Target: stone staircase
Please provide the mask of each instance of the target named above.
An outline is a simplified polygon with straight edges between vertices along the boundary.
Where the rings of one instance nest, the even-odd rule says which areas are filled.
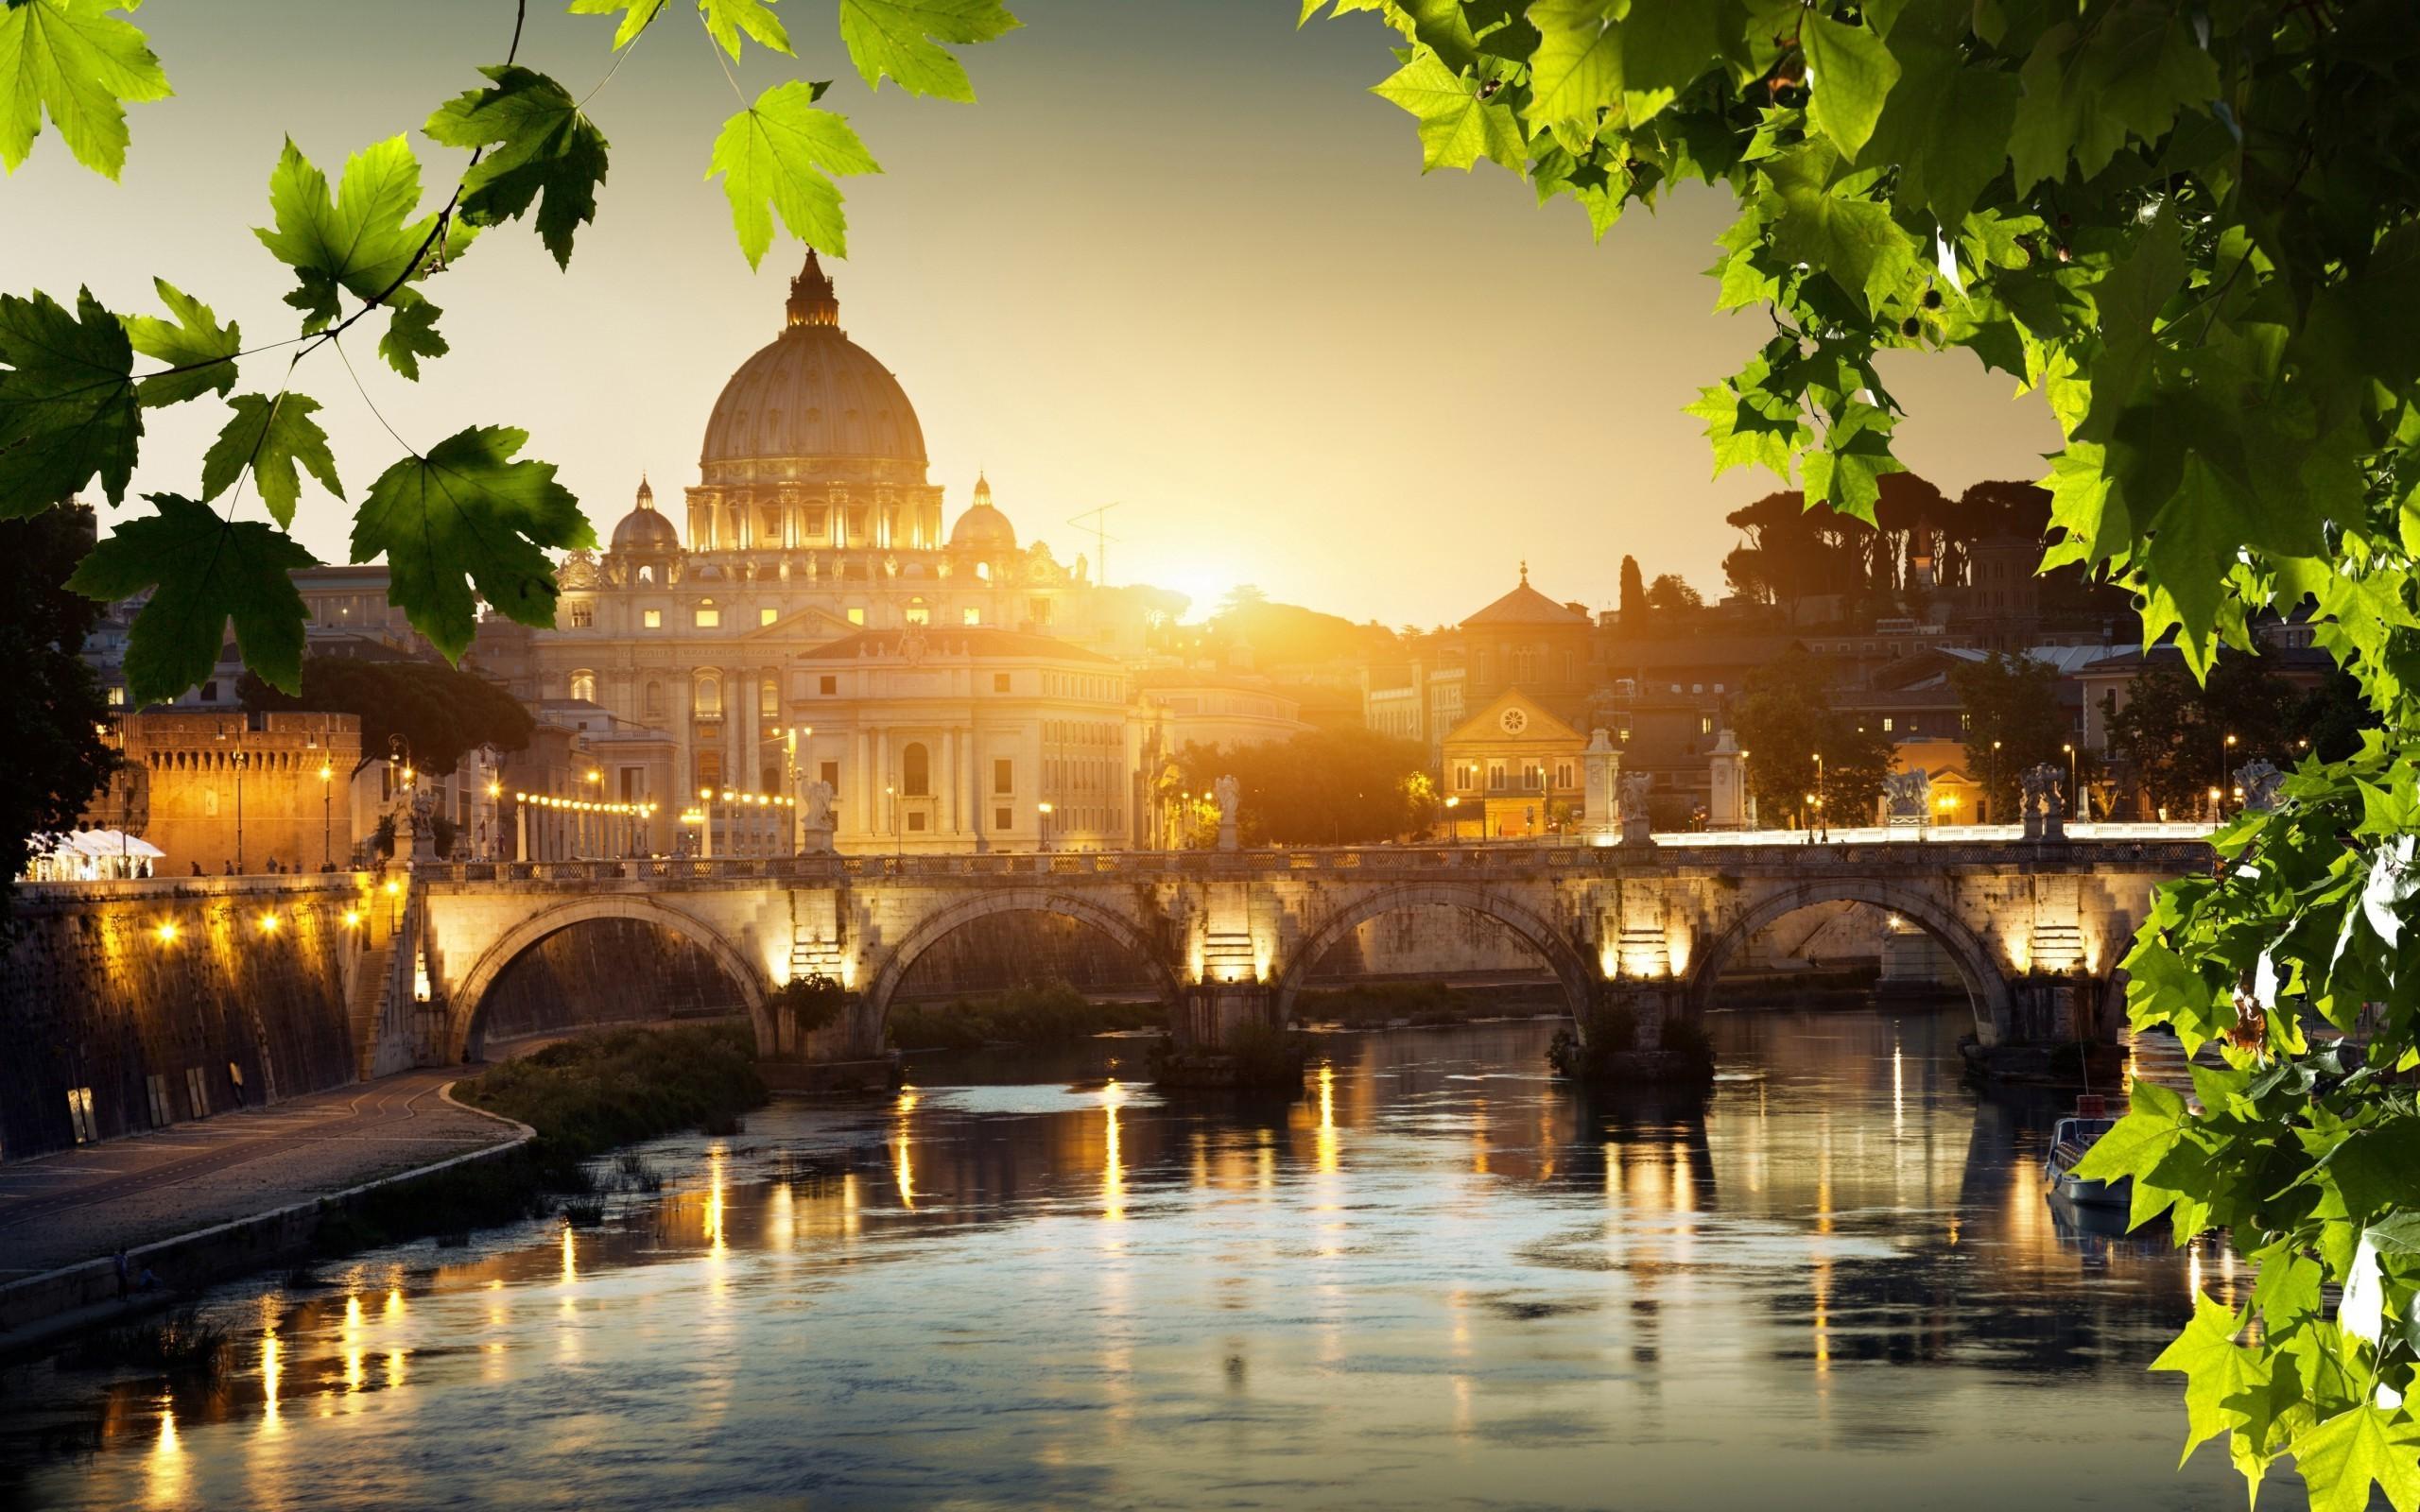
[[[838,980],[842,979],[845,967],[844,954],[838,941],[795,938],[790,959],[790,977],[794,981],[819,975]]]
[[[1203,963],[1203,979],[1212,982],[1247,982],[1254,980],[1257,974],[1257,958],[1252,936],[1248,931],[1231,930],[1213,930],[1206,936]]]

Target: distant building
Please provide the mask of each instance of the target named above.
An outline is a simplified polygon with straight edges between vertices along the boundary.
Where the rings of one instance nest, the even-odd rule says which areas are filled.
[[[84,816],[95,827],[128,828],[165,852],[153,868],[160,876],[264,869],[272,859],[284,869],[309,871],[350,863],[357,833],[350,786],[360,751],[360,720],[352,714],[305,713],[247,713],[163,710],[124,715],[108,737],[127,764]]]
[[[1444,796],[1453,802],[1444,818],[1450,833],[1466,837],[1503,838],[1536,837],[1560,830],[1577,814],[1585,797],[1583,755],[1588,740],[1523,689],[1506,690],[1443,739]]]
[[[1514,687],[1567,727],[1584,719],[1592,679],[1593,617],[1578,604],[1559,604],[1530,586],[1525,561],[1516,586],[1449,629],[1413,638],[1405,658],[1370,665],[1365,674],[1361,713],[1366,727],[1427,745],[1433,760],[1442,760],[1445,736],[1465,722],[1467,712],[1488,705]]]
[[[971,506],[943,532],[943,489],[928,481],[923,427],[898,379],[841,331],[833,284],[812,253],[791,286],[782,328],[726,384],[704,428],[698,480],[678,508],[686,534],[645,480],[603,553],[574,552],[562,566],[556,627],[536,631],[492,615],[483,620],[471,661],[550,719],[571,706],[597,710],[613,722],[585,738],[615,799],[657,802],[667,826],[703,792],[788,798],[794,742],[804,782],[823,773],[841,795],[842,838],[852,846],[1032,843],[1042,830],[1037,803],[1064,801],[1085,817],[1053,829],[1095,843],[1126,832],[1133,782],[1122,758],[1130,714],[1123,660],[1142,654],[1150,609],[1146,596],[1100,588],[1081,557],[1063,567],[1041,542],[1025,545],[979,477]],[[879,798],[924,788],[891,821]],[[1011,764],[1013,791],[994,792],[994,760]],[[1108,731],[1104,747],[1057,737],[1065,730]],[[1044,784],[1045,770],[1083,774],[1055,792]],[[1117,768],[1096,782],[1092,764],[1106,759]]]

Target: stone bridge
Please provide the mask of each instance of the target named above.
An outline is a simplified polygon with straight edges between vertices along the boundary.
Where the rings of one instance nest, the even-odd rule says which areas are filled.
[[[641,919],[695,942],[735,985],[767,1059],[844,1063],[881,1055],[888,1006],[919,956],[954,931],[989,915],[1056,913],[1091,928],[1158,984],[1180,1043],[1213,1049],[1241,1022],[1285,1023],[1314,963],[1364,921],[1392,910],[1436,904],[1481,913],[1521,936],[1553,973],[1583,1034],[1594,1009],[1630,1005],[1650,1046],[1668,1015],[1703,1013],[1728,961],[1758,932],[1799,908],[1848,900],[1884,909],[1934,936],[1965,981],[1980,1041],[1988,1046],[2112,1036],[2122,1020],[2112,979],[2156,883],[2210,868],[2211,849],[2195,840],[2084,839],[1594,847],[1390,847],[1290,850],[414,864],[385,1002],[374,1016],[377,1069],[480,1057],[488,998],[507,968],[550,936],[594,919]],[[852,994],[841,1020],[803,1035],[769,1005],[778,985],[815,972],[840,980]]]

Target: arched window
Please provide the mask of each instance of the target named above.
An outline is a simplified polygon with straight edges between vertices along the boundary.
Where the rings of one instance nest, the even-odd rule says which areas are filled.
[[[696,713],[702,717],[718,717],[721,713],[721,689],[719,679],[712,675],[699,677],[696,685]]]
[[[663,684],[658,680],[651,679],[645,684],[641,713],[643,717],[659,718],[664,714]]]
[[[707,598],[700,601],[694,611],[694,623],[696,627],[706,628],[719,627],[721,611],[713,599]]]
[[[575,700],[595,701],[596,693],[596,683],[595,674],[587,669],[572,672],[569,679],[569,697]]]
[[[916,596],[910,600],[905,611],[905,621],[908,625],[916,626],[929,625],[931,616],[929,607],[922,596]]]
[[[778,679],[770,675],[761,679],[759,689],[759,715],[766,720],[778,720],[780,713],[780,688]]]
[[[910,797],[927,797],[930,791],[929,757],[926,747],[920,743],[909,743],[902,750],[902,787],[905,795]]]

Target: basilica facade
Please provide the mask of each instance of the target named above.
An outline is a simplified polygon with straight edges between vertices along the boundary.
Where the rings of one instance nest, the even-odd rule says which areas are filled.
[[[713,836],[718,855],[766,841],[756,808],[820,780],[834,787],[838,847],[856,851],[1111,847],[1140,835],[1148,719],[1126,670],[1143,651],[1148,611],[1136,595],[1094,583],[1081,556],[1063,567],[1042,543],[1024,545],[983,478],[947,530],[944,489],[929,480],[922,424],[896,377],[841,330],[835,285],[810,253],[774,338],[738,367],[714,405],[679,526],[645,479],[602,553],[576,552],[562,565],[556,628],[535,631],[491,615],[483,621],[473,661],[553,721],[578,721],[596,767],[588,799],[655,805],[653,850],[700,849]]]

